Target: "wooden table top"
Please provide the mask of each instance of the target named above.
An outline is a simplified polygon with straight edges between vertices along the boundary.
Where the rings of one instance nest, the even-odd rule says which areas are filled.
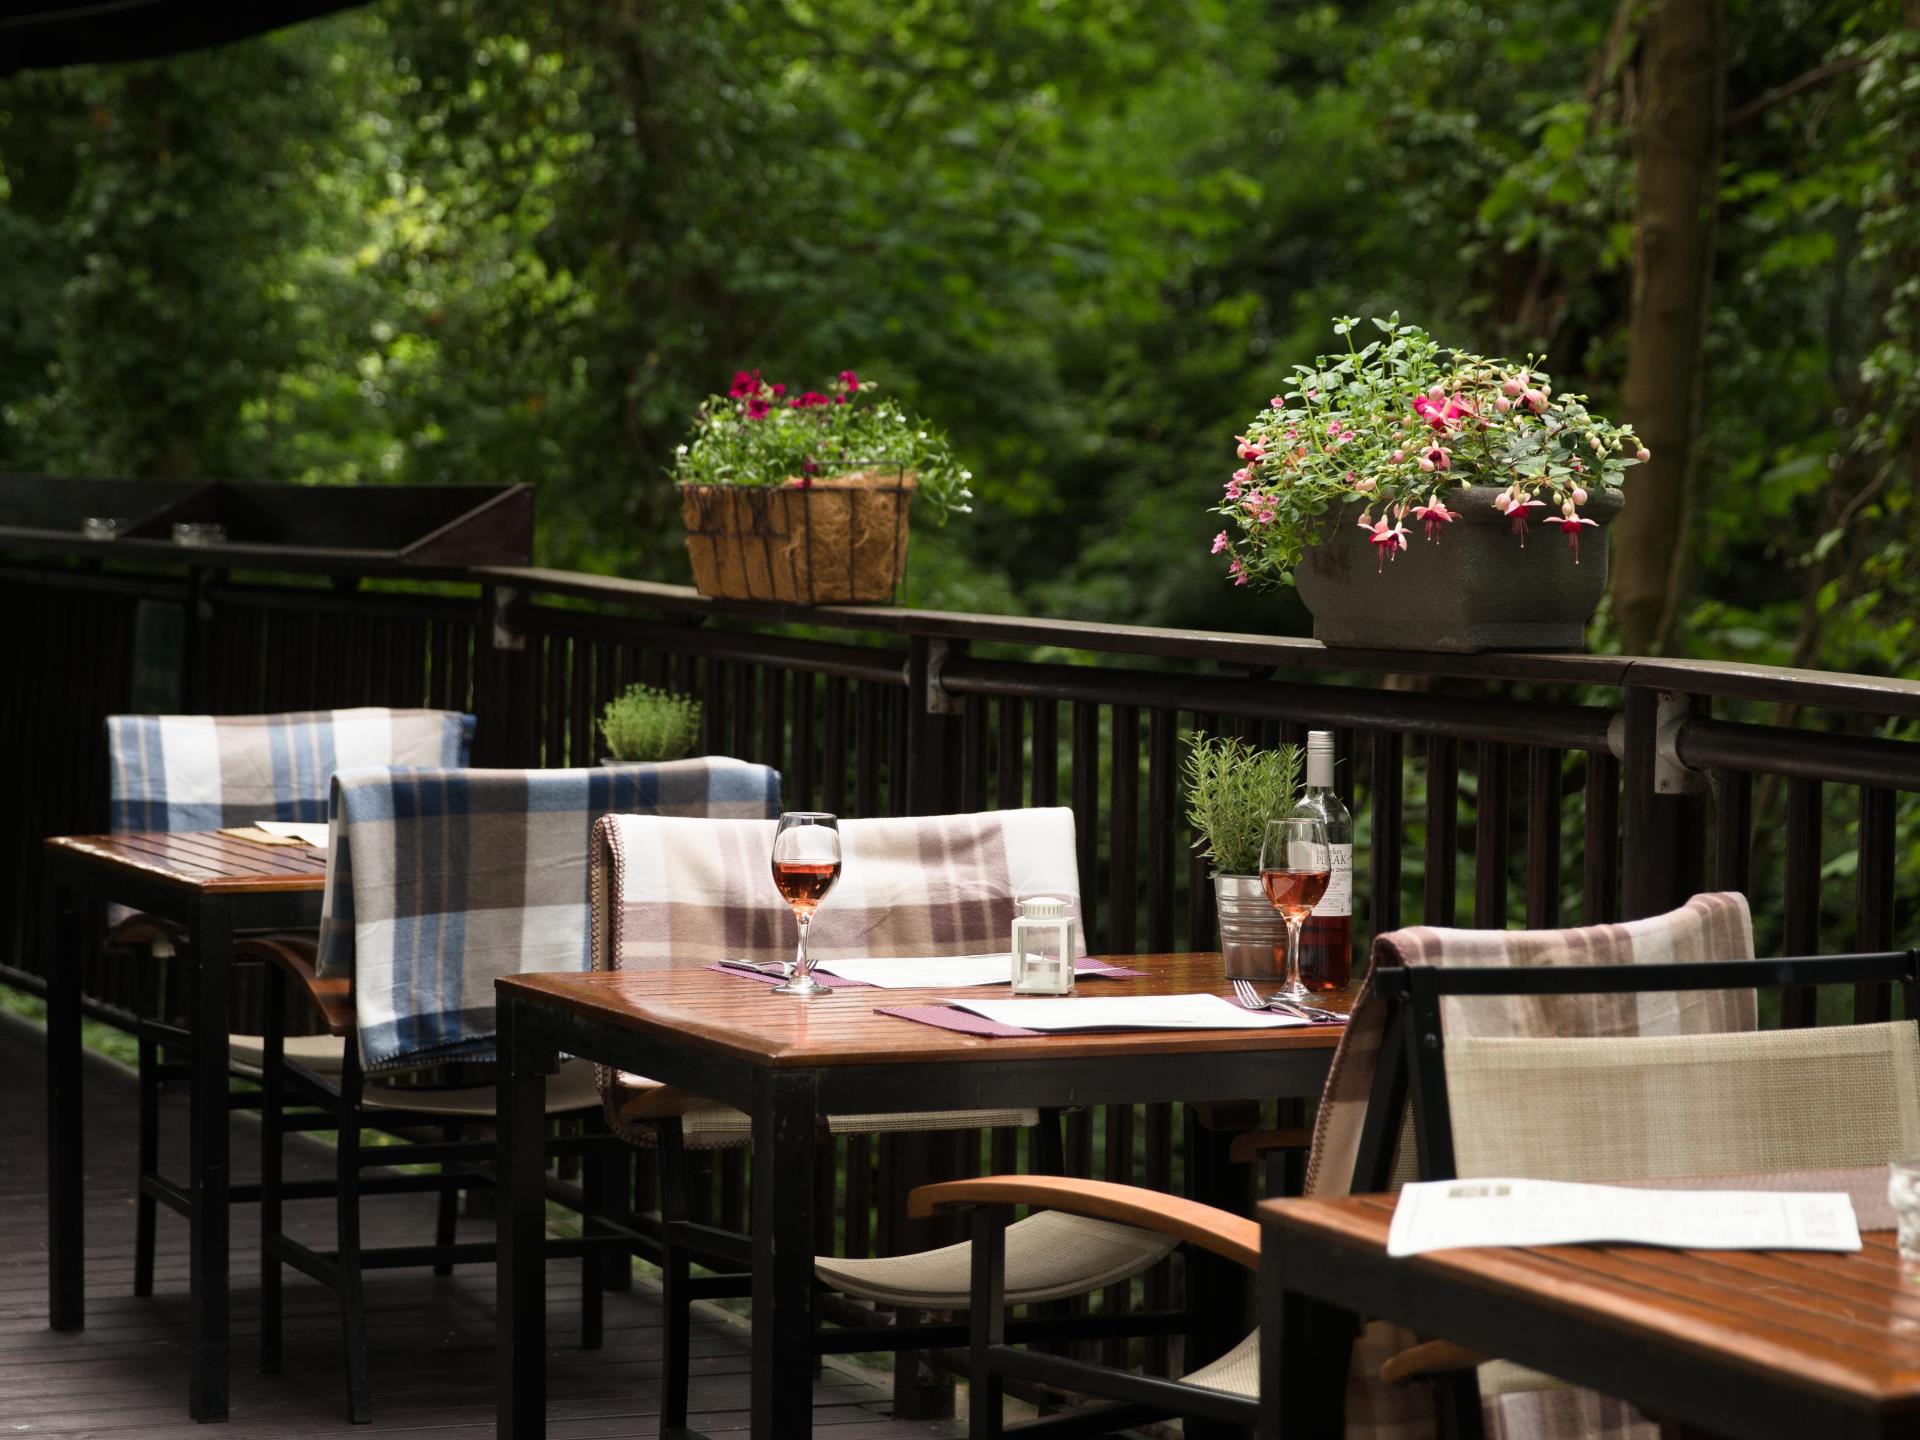
[[[214,831],[202,832],[130,832],[125,834],[53,837],[46,841],[48,848],[136,873],[184,889],[224,894],[312,891],[324,888],[327,853],[300,845],[270,845]]]
[[[875,1012],[877,1006],[925,1005],[985,994],[982,990],[842,988],[809,998],[781,996],[760,981],[701,968],[668,971],[518,975],[498,980],[498,989],[587,1018],[640,1032],[697,1039],[719,1051],[769,1067],[807,1067],[899,1062],[1020,1059],[1335,1048],[1345,1027],[1332,1025],[1265,1030],[1176,1031],[1005,1037],[974,1036]],[[1230,993],[1218,953],[1105,956],[1113,962],[1148,972],[1139,978],[1082,979],[1079,986],[1090,995]],[[1346,992],[1317,997],[1315,1003],[1344,1012],[1354,997]]]
[[[1722,1364],[1793,1381],[1857,1407],[1883,1411],[1920,1409],[1920,1284],[1903,1277],[1893,1231],[1863,1231],[1864,1248],[1853,1255],[1804,1251],[1707,1251],[1613,1244],[1451,1250],[1407,1258],[1392,1263],[1425,1267],[1471,1288],[1537,1303],[1545,1324],[1557,1312],[1618,1328],[1646,1341],[1699,1354]],[[1396,1201],[1391,1195],[1269,1201],[1259,1207],[1260,1220],[1304,1233],[1312,1242],[1383,1256]]]

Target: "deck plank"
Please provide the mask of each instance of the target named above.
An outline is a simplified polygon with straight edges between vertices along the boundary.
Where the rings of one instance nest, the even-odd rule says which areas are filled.
[[[0,1013],[0,1262],[0,1434],[185,1440],[221,1434],[186,1415],[186,1230],[183,1220],[162,1209],[154,1297],[131,1296],[135,1087],[126,1069],[89,1054],[86,1073],[87,1330],[61,1335],[46,1329],[44,1045],[39,1027]],[[260,1374],[254,1364],[258,1329],[257,1230],[251,1206],[236,1208],[232,1263],[233,1369],[230,1435],[251,1440],[295,1440],[348,1433],[410,1435],[422,1440],[490,1440],[495,1435],[493,1267],[468,1265],[441,1279],[423,1272],[372,1272],[366,1279],[374,1410],[371,1426],[349,1427],[337,1310],[328,1291],[289,1270],[285,1280],[285,1368],[280,1375]],[[633,1292],[606,1297],[604,1348],[594,1353],[577,1349],[579,1266],[571,1261],[551,1265],[549,1295],[551,1440],[657,1435],[661,1340],[658,1291],[637,1275]],[[691,1422],[711,1435],[745,1434],[750,1356],[745,1332],[716,1320],[695,1327]],[[954,1423],[893,1421],[886,1392],[830,1366],[815,1387],[815,1425],[833,1440],[937,1440],[963,1433]],[[428,1195],[374,1197],[366,1206],[367,1244],[420,1243],[432,1237],[434,1200]],[[318,1244],[329,1243],[332,1210],[324,1201],[289,1205],[291,1233]],[[233,1136],[236,1180],[257,1176],[257,1124],[251,1115],[235,1115]],[[185,1152],[185,1107],[170,1100],[164,1108],[162,1146],[177,1168]],[[326,1149],[306,1139],[289,1148],[289,1174],[326,1174]],[[462,1239],[490,1238],[490,1222],[462,1220]]]

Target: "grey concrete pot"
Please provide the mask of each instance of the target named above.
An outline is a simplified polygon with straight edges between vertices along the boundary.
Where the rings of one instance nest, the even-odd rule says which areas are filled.
[[[1477,486],[1441,492],[1445,504],[1460,517],[1442,528],[1439,540],[1430,542],[1409,515],[1410,546],[1381,567],[1377,550],[1355,523],[1361,509],[1351,504],[1338,511],[1323,538],[1306,546],[1295,572],[1298,593],[1314,618],[1314,637],[1330,646],[1457,652],[1492,650],[1584,650],[1585,628],[1607,587],[1609,526],[1624,505],[1619,490],[1596,489],[1581,511],[1599,527],[1582,531],[1577,564],[1560,530],[1541,523],[1550,510],[1535,511],[1524,546],[1492,502],[1500,487]]]
[[[1284,919],[1268,899],[1258,875],[1213,875],[1221,949],[1227,978],[1270,980],[1283,975],[1285,962],[1286,928]]]

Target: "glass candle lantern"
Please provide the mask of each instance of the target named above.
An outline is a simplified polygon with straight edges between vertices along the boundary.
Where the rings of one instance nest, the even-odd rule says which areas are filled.
[[[1052,897],[1034,897],[1020,901],[1020,911],[1011,925],[1012,989],[1016,995],[1065,995],[1074,989],[1075,921],[1068,915],[1065,901]]]

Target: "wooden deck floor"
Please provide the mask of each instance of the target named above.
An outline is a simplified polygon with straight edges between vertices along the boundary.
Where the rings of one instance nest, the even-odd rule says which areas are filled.
[[[492,1267],[469,1266],[444,1279],[424,1272],[373,1272],[367,1279],[374,1413],[371,1427],[351,1427],[345,1419],[344,1369],[334,1299],[316,1284],[287,1272],[287,1363],[279,1376],[257,1373],[257,1229],[250,1206],[236,1208],[232,1282],[234,1356],[231,1419],[224,1432],[191,1423],[185,1412],[185,1226],[162,1210],[154,1297],[131,1297],[134,1084],[127,1070],[90,1055],[87,1073],[87,1330],[59,1335],[46,1328],[43,1044],[37,1028],[0,1013],[0,1435],[104,1436],[167,1440],[214,1434],[280,1440],[306,1436],[409,1432],[425,1440],[480,1440],[494,1436],[494,1300]],[[550,1267],[550,1434],[556,1440],[656,1435],[660,1376],[659,1312],[655,1292],[638,1276],[632,1294],[607,1296],[605,1347],[594,1353],[577,1350],[578,1265],[568,1261]],[[710,1433],[745,1432],[749,1358],[742,1332],[717,1321],[695,1329],[692,1424]],[[956,1425],[892,1421],[886,1394],[868,1382],[829,1369],[815,1391],[815,1423],[829,1440],[901,1440],[958,1435]],[[369,1244],[430,1238],[433,1201],[425,1196],[389,1196],[368,1202]],[[235,1118],[235,1178],[254,1177],[257,1131],[250,1116]],[[299,1232],[322,1241],[332,1222],[325,1202],[307,1202]],[[167,1114],[163,1154],[185,1156],[184,1114],[177,1106]],[[486,1238],[490,1225],[465,1221],[465,1238]]]

